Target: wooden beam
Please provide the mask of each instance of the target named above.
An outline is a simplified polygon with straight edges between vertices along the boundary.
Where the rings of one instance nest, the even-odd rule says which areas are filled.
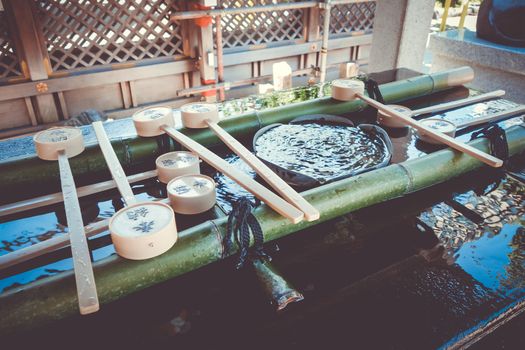
[[[63,118],[65,119],[69,119],[70,117],[66,102],[63,92],[58,92],[57,94]]]
[[[122,96],[123,104],[123,108],[127,109],[131,107],[132,103],[131,100],[132,100],[130,88],[128,82],[120,82],[120,87]]]
[[[44,45],[41,41],[42,35],[39,31],[37,20],[34,15],[34,5],[32,0],[6,0],[6,7],[11,14],[17,31],[19,43],[22,54],[22,60],[21,65],[27,68],[27,73],[33,82],[48,79],[48,64],[49,60],[46,53],[43,49]],[[37,116],[43,124],[58,121],[58,113],[53,96],[48,92],[44,85],[32,83],[35,87],[40,86],[41,93],[37,95],[35,99]]]
[[[214,37],[212,27],[213,26],[209,25],[204,27],[198,27],[199,59],[199,68],[201,79],[202,84],[216,83],[215,65],[216,67],[216,57],[214,51]],[[203,97],[209,102],[214,102],[217,100],[216,95],[207,95]]]
[[[129,81],[129,89],[131,100],[131,104],[133,107],[137,107],[138,105],[138,98],[135,93],[135,90],[134,81],[130,80],[132,81]]]
[[[31,121],[31,125],[34,126],[38,125],[38,124],[34,108],[32,104],[31,99],[30,97],[26,97],[24,98],[27,109],[27,111]]]
[[[265,61],[284,57],[295,56],[304,54],[320,52],[321,42],[319,39],[318,41],[306,43],[289,45],[277,47],[268,47],[263,49],[251,50],[241,52],[229,53],[225,53],[224,58],[224,66],[232,66],[240,64],[249,63],[255,61]],[[351,36],[340,38],[332,39],[329,41],[330,49],[332,50],[359,45],[369,45],[372,41],[372,34],[365,34],[363,35]]]
[[[43,81],[47,86],[47,93],[72,90],[80,88],[92,87],[123,82],[124,81],[152,78],[193,71],[193,62],[190,60],[179,61],[161,64],[123,69],[87,74],[48,79]],[[19,83],[19,84],[0,86],[0,101],[9,100],[24,97],[36,96],[41,94],[37,90],[35,83]]]
[[[309,8],[308,11],[307,32],[306,37],[306,42],[315,42],[320,41],[320,11],[319,7]],[[304,68],[317,67],[318,65],[318,53],[317,52],[313,53],[309,53],[305,55],[305,59]]]

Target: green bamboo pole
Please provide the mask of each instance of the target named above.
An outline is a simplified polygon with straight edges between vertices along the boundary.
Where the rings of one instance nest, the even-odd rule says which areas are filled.
[[[342,114],[358,110],[365,107],[364,101],[340,102],[326,97],[260,111],[248,113],[222,121],[221,126],[229,133],[236,137],[252,135],[261,127],[275,123],[285,123],[296,117],[308,114],[324,113],[329,114]],[[58,187],[59,175],[57,166],[35,156],[22,159],[8,160],[0,163],[0,193],[27,193],[28,189],[45,186],[51,191],[54,183]],[[471,67],[463,67],[385,84],[381,86],[382,95],[387,103],[393,103],[408,99],[426,95],[463,84],[473,74]],[[154,160],[160,152],[156,138],[134,138],[112,140],[112,144],[125,171],[130,174],[133,167],[154,167]],[[71,159],[70,163],[73,172],[78,183],[90,182],[90,174],[107,172],[107,167],[97,144],[89,147],[80,155]],[[211,147],[221,144],[219,140],[213,132],[208,129],[181,129],[182,132],[205,146]]]
[[[445,149],[417,159],[393,165],[319,187],[304,193],[306,198],[321,212],[321,220],[314,222],[303,222],[293,225],[264,205],[254,212],[262,227],[266,241],[275,240],[314,225],[365,207],[393,199],[448,180],[481,167],[483,163],[470,156]],[[222,238],[226,231],[227,218],[219,218],[191,228],[180,233],[178,242],[173,248],[161,256],[146,261],[134,261],[112,256],[94,264],[95,275],[100,303],[106,304],[132,293],[181,275],[219,260],[223,257]],[[70,316],[78,314],[74,275],[70,272],[65,272],[0,295],[0,335],[26,330]],[[525,151],[525,124],[507,129],[510,155],[514,155]],[[486,139],[478,139],[469,144],[484,151],[489,151]]]
[[[251,262],[252,267],[260,286],[269,300],[275,307],[276,311],[282,311],[290,304],[304,300],[304,296],[291,285],[290,282],[285,279],[273,263],[265,260],[255,260]]]

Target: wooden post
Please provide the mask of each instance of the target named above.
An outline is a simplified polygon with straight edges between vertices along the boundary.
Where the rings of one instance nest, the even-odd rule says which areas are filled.
[[[181,31],[183,43],[183,54],[188,57],[196,59],[198,56],[199,51],[198,44],[199,39],[198,32],[198,28],[193,20],[180,20],[181,27]],[[201,86],[200,72],[197,68],[188,74],[188,88]],[[184,1],[181,5],[181,10],[187,11],[192,9],[191,4],[193,3],[188,1]]]
[[[308,25],[306,37],[306,42],[317,42],[320,38],[319,34],[320,30],[320,25],[319,20],[320,12],[319,7],[313,7],[308,10]],[[306,54],[305,68],[316,67],[318,66],[318,52]],[[316,45],[315,43],[311,45]]]
[[[17,40],[15,40],[16,50],[21,62],[22,69],[29,79],[36,82],[43,80],[48,79],[50,70],[48,54],[43,49],[44,45],[37,21],[34,15],[34,8],[33,1],[29,0],[3,0],[7,10],[11,15],[12,25],[18,34]],[[49,123],[58,121],[58,111],[52,94],[47,94],[47,84],[43,83],[35,83],[37,91],[41,93],[34,98],[38,121],[41,123]]]
[[[199,55],[200,60],[199,69],[201,77],[201,83],[205,85],[209,84],[213,84],[216,82],[215,69],[214,40],[212,27],[211,24],[207,26],[199,26],[198,29]],[[216,102],[216,91],[212,90],[202,94],[207,102]]]
[[[292,87],[292,69],[288,63],[284,61],[276,63],[275,62],[272,66],[273,85],[275,90],[277,91],[285,89],[288,89]]]

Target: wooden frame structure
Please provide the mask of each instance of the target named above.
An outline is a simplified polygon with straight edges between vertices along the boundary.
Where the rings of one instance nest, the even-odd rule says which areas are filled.
[[[171,12],[192,10],[201,1],[137,0],[115,0],[102,3],[85,0],[1,0],[2,6],[0,12],[0,20],[7,22],[7,31],[0,30],[0,61],[17,57],[19,61],[8,66],[0,64],[0,129],[3,135],[17,134],[58,123],[91,108],[103,111],[113,118],[128,116],[142,106],[161,102],[176,107],[189,101],[201,98],[200,94],[190,95],[182,92],[217,82],[216,66],[217,54],[215,39],[217,25],[201,26],[194,20],[169,21]],[[322,11],[317,6],[306,9],[245,13],[221,17],[223,44],[223,78],[232,86],[247,85],[269,79],[273,62],[286,61],[292,68],[295,75],[303,75],[319,65],[322,25],[320,19]],[[337,4],[329,42],[330,52],[328,66],[355,60],[366,65],[370,50],[375,2],[365,2],[357,0],[355,4]],[[222,0],[218,5],[222,7],[247,6],[248,0],[234,1]],[[283,1],[269,0],[256,0],[248,3],[258,5],[276,4]],[[7,69],[12,69],[12,74],[5,74]]]

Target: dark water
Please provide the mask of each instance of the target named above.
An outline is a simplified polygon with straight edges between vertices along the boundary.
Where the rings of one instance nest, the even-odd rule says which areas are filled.
[[[377,136],[372,135],[356,127],[337,125],[324,125],[316,123],[293,125],[281,125],[270,129],[257,139],[255,147],[258,156],[282,168],[308,176],[322,183],[368,169],[378,165],[388,160],[390,155],[383,140]]]

